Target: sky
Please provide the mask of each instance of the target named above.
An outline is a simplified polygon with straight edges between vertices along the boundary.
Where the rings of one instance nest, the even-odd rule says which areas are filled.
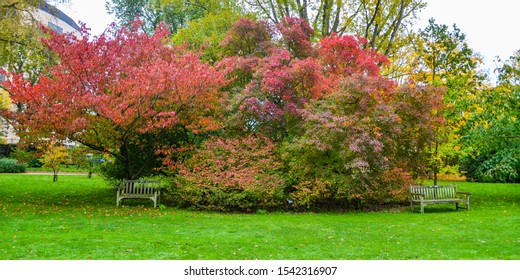
[[[491,74],[496,65],[494,61],[496,56],[505,59],[509,58],[516,50],[520,49],[520,22],[519,15],[520,5],[519,1],[512,0],[426,0],[428,6],[419,15],[419,20],[415,28],[423,28],[427,26],[429,18],[434,17],[437,24],[445,24],[451,27],[455,23],[462,32],[466,34],[468,45],[477,53],[483,56],[485,64],[483,68]],[[107,14],[105,7],[105,0],[70,0],[69,4],[61,4],[57,6],[76,21],[84,22],[90,28],[93,35],[100,35],[109,24],[116,20],[113,16]]]

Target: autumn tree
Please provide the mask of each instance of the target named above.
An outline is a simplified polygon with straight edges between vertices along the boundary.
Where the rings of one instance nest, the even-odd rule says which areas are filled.
[[[14,102],[20,104],[18,111],[3,110],[1,115],[13,121],[19,135],[26,139],[48,137],[52,134],[59,139],[70,139],[97,151],[110,154],[121,168],[116,177],[120,178],[135,179],[148,173],[159,165],[158,150],[172,159],[176,150],[191,142],[199,134],[217,129],[220,125],[219,120],[221,100],[225,95],[219,89],[227,83],[221,70],[201,62],[197,54],[185,51],[182,47],[164,45],[168,30],[161,25],[152,36],[137,31],[141,23],[136,22],[131,28],[123,27],[90,39],[88,33],[83,30],[83,37],[78,38],[70,34],[52,34],[51,38],[45,41],[46,46],[60,58],[60,64],[47,68],[48,75],[41,75],[34,85],[21,74],[12,75],[5,84]]]
[[[237,54],[227,59],[238,70],[237,80],[244,82],[236,85],[241,92],[235,95],[232,101],[236,113],[231,116],[231,126],[240,127],[247,132],[261,132],[277,142],[297,132],[301,129],[301,111],[310,100],[317,99],[334,90],[342,78],[357,73],[365,73],[369,75],[379,75],[379,64],[388,62],[386,58],[374,51],[364,49],[362,45],[368,41],[358,37],[333,35],[323,38],[318,45],[310,44],[313,30],[306,21],[298,18],[286,18],[279,24],[274,26],[265,21],[255,21],[248,19],[241,19],[230,30],[222,43],[229,54]]]
[[[243,21],[232,28],[223,43],[232,42],[237,55],[230,58],[246,82],[234,97],[235,111],[231,119],[231,124],[241,128],[245,133],[264,134],[281,146],[289,192],[292,200],[301,207],[358,207],[402,198],[404,187],[411,182],[411,177],[424,174],[425,150],[431,145],[435,130],[442,122],[442,92],[439,88],[411,83],[399,85],[381,75],[380,66],[388,63],[388,59],[383,55],[365,47],[368,41],[360,37],[333,34],[323,38],[316,44],[310,44],[312,28],[300,19],[286,18],[278,25],[269,27],[264,21],[258,24],[251,20]],[[270,29],[275,31],[268,42],[268,36]]]
[[[299,17],[309,22],[320,38],[328,36],[334,33],[341,35],[348,34],[357,34],[369,40],[365,47],[375,49],[389,57],[393,57],[394,51],[403,45],[403,40],[407,35],[407,27],[411,26],[418,12],[426,6],[423,0],[394,0],[390,1],[374,0],[291,0],[286,1],[256,0],[244,0],[252,10],[256,11],[263,17],[275,23],[280,23],[285,17]]]
[[[447,121],[446,125],[437,132],[436,141],[432,148],[431,166],[435,185],[437,181],[437,175],[443,168],[447,168],[451,165],[457,165],[460,157],[466,155],[468,151],[461,150],[457,139],[461,136],[458,129],[470,100],[476,96],[478,90],[482,85],[484,77],[478,73],[477,68],[481,60],[468,45],[464,34],[455,24],[451,29],[447,25],[435,23],[435,19],[430,19],[427,27],[419,32],[420,36],[416,45],[416,65],[411,76],[416,82],[445,88],[444,102],[449,109],[444,111],[444,116]],[[458,172],[456,169],[451,172]]]
[[[40,159],[44,167],[52,168],[53,172],[53,182],[58,182],[58,173],[60,169],[60,165],[66,161],[69,157],[68,150],[66,147],[54,142],[51,142],[45,147],[44,152]]]
[[[303,206],[309,206],[314,204],[334,207],[339,205],[356,208],[402,200],[407,186],[412,183],[412,178],[424,170],[424,151],[430,144],[436,127],[442,122],[442,118],[432,118],[432,108],[442,109],[441,92],[434,88],[413,85],[399,86],[381,76],[365,76],[361,74],[354,74],[342,79],[339,88],[322,99],[314,101],[303,110],[303,133],[290,142],[286,142],[285,157],[288,161],[290,178],[296,182],[293,198],[296,204]]]

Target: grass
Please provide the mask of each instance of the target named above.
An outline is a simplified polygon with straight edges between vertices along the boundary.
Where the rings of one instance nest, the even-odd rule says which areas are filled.
[[[363,260],[464,259],[520,259],[520,184],[488,184],[457,182],[460,190],[472,192],[472,211],[454,210],[454,205],[427,205],[425,214],[411,213],[408,207],[398,208],[381,212],[324,213],[292,214],[288,213],[250,214],[231,214],[196,212],[171,208],[153,209],[151,201],[125,201],[125,207],[115,207],[115,190],[98,177],[89,179],[84,176],[61,175],[57,183],[52,183],[51,175],[0,174],[0,259],[9,260],[29,259],[33,260],[50,259],[155,259],[177,260],[181,259],[224,260],[275,259],[302,260],[333,259]]]

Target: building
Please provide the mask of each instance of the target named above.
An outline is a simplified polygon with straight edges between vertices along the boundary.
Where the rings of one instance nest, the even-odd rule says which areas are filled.
[[[78,36],[81,35],[79,26],[74,20],[57,8],[44,2],[42,2],[39,9],[37,14],[35,14],[36,19],[41,23],[53,29],[59,33],[73,33]]]
[[[81,36],[80,28],[74,20],[57,8],[43,1],[42,1],[38,10],[32,14],[32,18],[40,22],[40,23],[53,29],[59,33],[72,33],[77,36]],[[19,137],[15,133],[14,129],[11,127],[0,117],[0,144],[4,144],[13,145],[18,143]],[[0,75],[0,82],[4,80],[6,76]]]

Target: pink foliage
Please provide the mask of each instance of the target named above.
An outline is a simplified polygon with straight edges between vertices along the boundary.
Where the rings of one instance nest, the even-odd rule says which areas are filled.
[[[285,44],[287,49],[291,52],[293,56],[299,58],[303,58],[310,57],[315,55],[315,51],[311,43],[311,39],[314,34],[314,30],[312,28],[306,20],[300,18],[290,17],[286,17],[276,26],[282,35],[284,44]]]

